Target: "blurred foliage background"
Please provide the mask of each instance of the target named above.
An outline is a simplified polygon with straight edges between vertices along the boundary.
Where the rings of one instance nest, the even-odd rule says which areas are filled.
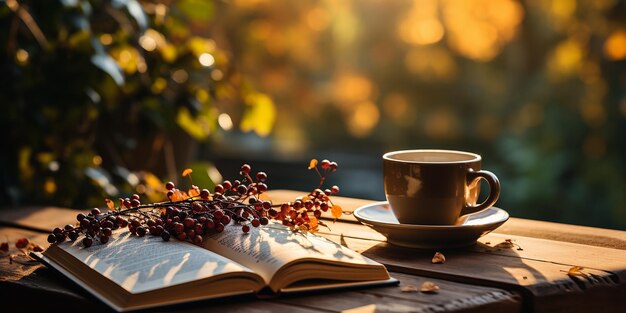
[[[175,1],[11,1],[0,2],[2,77],[0,101],[6,109],[1,118],[7,153],[2,154],[3,203],[45,202],[80,207],[100,204],[103,197],[158,188],[158,179],[177,179],[182,167],[208,168],[213,181],[232,175],[243,161],[270,174],[270,188],[308,189],[316,181],[306,173],[307,160],[313,157],[337,160],[341,169],[333,179],[342,187],[342,195],[383,200],[381,154],[392,149],[443,148],[474,151],[483,155],[483,167],[494,171],[502,181],[502,195],[497,204],[515,216],[587,225],[626,229],[626,148],[622,138],[626,131],[626,2],[617,0],[500,0],[330,1],[244,0],[222,1],[187,0]]]

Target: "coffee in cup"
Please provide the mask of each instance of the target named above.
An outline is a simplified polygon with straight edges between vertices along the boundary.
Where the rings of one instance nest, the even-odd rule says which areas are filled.
[[[384,169],[384,184],[385,194],[392,210],[400,223],[405,224],[430,225],[452,225],[457,224],[462,216],[484,210],[492,206],[498,199],[500,192],[500,184],[498,178],[493,173],[481,169],[481,155],[464,151],[422,149],[420,150],[406,150],[389,152],[383,155]],[[490,189],[486,200],[477,205],[480,188],[480,179],[487,181]]]

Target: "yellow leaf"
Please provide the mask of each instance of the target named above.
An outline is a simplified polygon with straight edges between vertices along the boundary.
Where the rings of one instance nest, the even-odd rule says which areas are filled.
[[[310,170],[316,167],[318,163],[318,160],[316,159],[311,159],[308,169]]]
[[[265,137],[269,135],[273,127],[274,121],[276,117],[276,110],[272,99],[267,95],[260,93],[253,93],[255,94],[248,95],[245,100],[249,108],[247,109],[242,118],[240,125],[241,130],[245,132],[254,131],[260,136]]]
[[[189,175],[193,172],[193,170],[189,168],[185,169],[182,173],[182,177],[185,177]]]
[[[115,206],[114,201],[111,201],[113,200],[106,198],[108,199],[105,199],[106,204],[109,210],[115,210]]]
[[[309,217],[309,223],[308,221],[309,227],[313,232],[313,230],[317,230],[318,226],[318,220],[317,218],[313,216],[314,217]]]
[[[570,268],[567,273],[568,276],[575,276],[588,277],[588,274],[587,274],[581,271],[584,269],[584,268],[580,266],[574,266]]]
[[[186,132],[197,140],[201,141],[207,139],[214,129],[216,124],[217,116],[213,110],[207,109],[200,112],[195,116],[185,107],[181,107],[178,111],[176,117],[177,124]]]
[[[214,53],[216,46],[215,42],[211,39],[199,37],[195,36],[188,40],[187,45],[188,49],[197,57],[205,53]]]
[[[332,208],[331,206],[331,211],[333,218],[337,219],[338,218],[343,214],[343,210],[342,209],[339,205],[333,204]]]

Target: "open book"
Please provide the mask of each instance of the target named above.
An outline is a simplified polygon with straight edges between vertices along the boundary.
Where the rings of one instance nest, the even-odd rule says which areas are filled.
[[[253,228],[247,235],[237,227],[226,227],[224,232],[207,237],[202,247],[175,240],[167,242],[156,236],[136,237],[124,230],[115,232],[108,244],[97,244],[88,248],[83,247],[80,240],[53,245],[37,257],[45,263],[68,277],[117,311],[125,311],[191,301],[249,293],[275,295],[283,293],[320,289],[391,283],[396,282],[382,265],[330,240],[312,234],[294,233],[282,224],[273,223],[259,228]]]

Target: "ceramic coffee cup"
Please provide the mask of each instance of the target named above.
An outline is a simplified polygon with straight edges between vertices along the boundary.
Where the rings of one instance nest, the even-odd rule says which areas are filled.
[[[463,215],[474,213],[487,209],[497,201],[500,193],[500,184],[498,178],[493,173],[481,169],[481,155],[462,151],[442,150],[404,150],[390,152],[383,155],[384,169],[384,186],[386,197],[398,221],[403,224],[432,225],[452,225],[457,224]],[[490,190],[486,200],[477,205],[481,178],[488,182]]]

